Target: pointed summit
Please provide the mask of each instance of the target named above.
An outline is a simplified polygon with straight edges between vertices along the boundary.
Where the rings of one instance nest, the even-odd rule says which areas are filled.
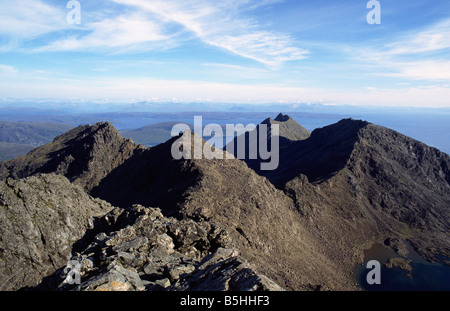
[[[285,115],[281,113],[273,120],[272,124],[279,124],[280,128],[280,137],[283,137],[292,141],[304,140],[310,137],[311,133],[301,125],[294,119],[288,115]]]
[[[268,118],[261,122],[261,124],[267,124],[269,127],[274,124],[279,124],[279,130],[281,141],[281,145],[285,145],[292,141],[297,141],[307,139],[312,134],[294,119],[288,115],[281,113],[274,119]]]
[[[291,120],[291,117],[287,115],[282,114],[284,113],[279,113],[277,117],[273,120],[280,122],[284,122],[289,120],[290,118]]]
[[[82,186],[85,190],[89,191],[99,183],[102,179],[136,152],[138,152],[141,148],[130,140],[123,138],[115,127],[107,122],[100,122],[93,125],[87,125],[79,126],[57,137],[50,143],[37,148],[33,150],[26,155],[10,161],[0,163],[0,179],[8,177],[19,178],[23,178],[39,173],[56,173],[66,176],[69,180]]]
[[[290,120],[296,120],[292,119],[289,115],[282,114],[284,113],[279,113],[275,119],[273,119],[270,117],[261,122],[261,124],[276,124],[289,121]]]
[[[279,113],[275,119],[275,120],[269,117],[260,123],[253,131],[247,132],[241,135],[240,138],[244,137],[245,145],[245,157],[242,159],[242,156],[239,158],[245,161],[247,165],[258,172],[263,162],[259,155],[256,159],[251,157],[249,152],[250,146],[256,146],[259,151],[260,139],[259,135],[265,131],[267,131],[267,146],[271,146],[272,132],[272,125],[278,125],[279,131],[278,130],[279,147],[284,148],[292,144],[292,143],[308,139],[310,137],[311,133],[292,118],[290,116]],[[232,141],[225,146],[224,150],[233,150],[232,154],[238,158],[237,149],[239,137],[235,137]]]

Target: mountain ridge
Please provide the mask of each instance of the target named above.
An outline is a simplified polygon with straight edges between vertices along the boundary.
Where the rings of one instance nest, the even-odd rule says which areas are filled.
[[[145,149],[122,137],[110,124],[104,123],[77,128],[56,138],[53,143],[19,160],[0,164],[0,178],[13,177],[17,179],[53,170],[65,176],[89,194],[124,209],[136,204],[159,207],[165,216],[175,216],[180,220],[191,220],[225,228],[235,247],[243,258],[283,288],[291,290],[326,289],[330,290],[357,289],[353,275],[355,264],[362,261],[363,251],[376,241],[401,239],[409,241],[419,253],[429,260],[437,260],[435,254],[450,257],[450,249],[447,234],[449,228],[450,184],[450,156],[394,131],[360,120],[344,119],[339,122],[314,131],[306,139],[288,142],[280,148],[280,165],[275,171],[260,171],[252,168],[253,163],[235,159],[172,159],[171,148],[177,137],[155,147]],[[74,166],[64,159],[71,156],[82,162]],[[291,118],[280,113],[276,122],[288,122]],[[187,139],[192,142],[197,134],[185,132]],[[207,142],[201,140],[202,148],[216,149]],[[38,155],[47,159],[33,164]]]
[[[445,233],[450,229],[449,221],[450,191],[449,177],[450,157],[436,149],[389,129],[366,122],[348,119],[315,131],[308,140],[293,143],[290,147],[280,150],[280,167],[275,171],[263,172],[272,182],[291,196],[296,203],[297,209],[304,215],[314,214],[318,223],[326,223],[333,224],[334,217],[342,217],[352,221],[355,232],[368,235],[375,235],[382,240],[392,237],[400,237],[409,241],[421,255],[430,260],[437,260],[434,253],[449,254],[450,250],[448,238]],[[350,243],[361,238],[354,234],[341,235],[347,229],[343,227],[347,220],[339,229],[334,225],[329,226],[327,232],[319,231],[326,236],[328,240],[335,240],[336,235]],[[333,138],[331,133],[335,133],[338,126],[341,131]],[[316,145],[335,147],[321,149]],[[295,161],[288,160],[291,155],[295,155]],[[433,251],[429,246],[434,244]],[[329,207],[325,209],[319,205]]]
[[[109,122],[101,122],[92,126],[88,125],[76,127],[65,133],[56,137],[51,143],[46,144],[31,151],[26,155],[12,160],[0,163],[0,179],[8,177],[21,178],[38,173],[49,173],[56,172],[64,175],[71,181],[80,184],[88,191],[97,185],[101,179],[135,153],[141,152],[144,148],[135,144],[132,140],[123,138],[117,130]]]

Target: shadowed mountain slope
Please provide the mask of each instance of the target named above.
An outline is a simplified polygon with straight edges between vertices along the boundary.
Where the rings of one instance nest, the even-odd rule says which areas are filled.
[[[56,168],[56,172],[71,177],[74,183],[80,184],[91,194],[123,208],[136,204],[160,207],[164,214],[209,223],[225,228],[242,257],[282,287],[288,289],[304,290],[318,288],[338,289],[349,288],[356,288],[353,282],[351,269],[342,269],[329,257],[313,235],[304,229],[299,215],[294,207],[293,201],[280,190],[276,189],[267,179],[258,175],[243,162],[237,159],[190,160],[186,159],[174,160],[171,154],[172,144],[180,138],[175,137],[167,142],[150,149],[140,149],[130,142],[119,138],[108,124],[101,123],[90,127],[84,127],[56,138],[54,145],[41,147],[14,164],[8,163],[11,176],[22,176]],[[71,175],[72,169],[58,170],[63,159],[70,155],[77,156],[77,173]],[[111,165],[99,176],[94,175],[95,169],[107,164]],[[127,158],[123,157],[123,148],[118,142],[130,147]],[[40,166],[35,163],[36,154],[46,159]],[[216,149],[203,140],[199,140],[203,148]],[[122,163],[112,166],[109,161],[120,158]],[[188,140],[194,141],[195,134],[186,131]],[[101,149],[102,153],[90,152]],[[86,158],[84,151],[89,151]],[[85,176],[97,178],[80,178]],[[51,151],[45,154],[48,147]]]
[[[345,167],[353,150],[354,146],[358,139],[358,131],[362,128],[366,127],[369,123],[364,121],[359,121],[347,119],[320,129],[314,130],[310,137],[304,140],[293,142],[284,148],[280,148],[280,163],[278,169],[259,173],[269,178],[273,184],[281,188],[285,183],[301,173],[307,176],[310,181],[316,181],[328,178],[341,169]],[[254,160],[248,164],[256,169]]]
[[[418,252],[429,259],[434,259],[435,254],[450,256],[450,241],[448,237],[450,213],[450,156],[392,130],[365,122],[348,119],[314,131],[309,139],[297,142],[280,151],[280,165],[277,170],[260,172],[294,199],[299,212],[307,218],[314,219],[314,230],[327,241],[335,241],[336,245],[351,245],[356,242],[363,244],[375,239],[398,238],[411,242]]]
[[[143,154],[130,159],[114,171],[97,187],[93,189],[92,194],[112,203],[123,206],[129,202],[160,207],[165,214],[209,222],[226,228],[243,257],[284,288],[293,289],[309,289],[322,286],[330,289],[345,288],[353,288],[351,273],[338,268],[324,253],[310,233],[304,230],[299,214],[295,211],[293,202],[265,178],[258,175],[243,162],[237,159],[221,160],[222,159],[174,160],[171,155],[171,147],[179,138],[174,139],[145,151]],[[202,140],[202,148],[215,148]],[[183,135],[189,135],[193,144],[194,134],[187,132]],[[339,281],[333,280],[338,275]]]

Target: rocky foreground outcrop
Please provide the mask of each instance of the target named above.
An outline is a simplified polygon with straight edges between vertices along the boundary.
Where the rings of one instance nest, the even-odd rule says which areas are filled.
[[[19,180],[8,179],[0,182],[0,290],[16,290],[26,286],[35,286],[44,278],[66,264],[71,255],[73,244],[83,237],[87,231],[94,227],[94,218],[102,216],[113,208],[106,202],[90,197],[81,188],[70,183],[65,177],[55,174],[34,176]]]
[[[56,289],[87,290],[91,291],[114,290],[233,290],[281,290],[279,286],[264,276],[257,273],[252,266],[240,257],[237,250],[232,248],[232,241],[225,231],[206,222],[197,223],[192,220],[179,220],[164,217],[159,209],[136,205],[128,209],[117,208],[98,221],[98,226],[105,231],[96,234],[93,240],[71,259],[81,263],[81,284],[71,286],[67,283],[65,270],[55,273],[56,280],[61,281]],[[37,288],[45,288],[49,282],[45,282]]]
[[[0,184],[0,228],[1,232],[0,247],[0,290],[80,290],[84,291],[125,290],[282,290],[277,284],[260,274],[234,250],[232,241],[225,231],[208,223],[164,217],[159,209],[136,205],[126,209],[113,207],[106,202],[90,197],[78,186],[71,184],[64,176],[53,174],[42,174],[19,180],[8,179]],[[67,277],[79,272],[80,284],[72,284]],[[67,264],[79,263],[79,270],[72,270]]]

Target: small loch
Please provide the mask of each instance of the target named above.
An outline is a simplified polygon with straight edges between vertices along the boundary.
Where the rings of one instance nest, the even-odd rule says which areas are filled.
[[[407,244],[408,254],[401,256],[389,248],[380,243],[374,243],[371,248],[365,251],[364,258],[364,264],[358,265],[356,269],[356,274],[359,284],[363,290],[370,291],[450,291],[450,267],[437,262],[431,263],[426,260],[417,253],[411,245]],[[372,270],[366,268],[366,263],[371,260],[378,260],[381,265],[381,284],[377,284],[369,285],[366,280],[367,274]],[[391,258],[398,258],[401,257],[410,263],[412,268],[412,272],[398,267],[386,268],[385,264]]]

